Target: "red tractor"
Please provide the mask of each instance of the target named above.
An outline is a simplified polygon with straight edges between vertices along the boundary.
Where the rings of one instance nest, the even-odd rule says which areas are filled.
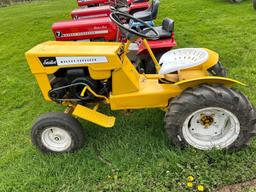
[[[131,5],[132,4],[140,3],[144,2],[148,2],[148,0],[77,0],[78,6],[83,7],[91,7],[96,6],[107,5],[112,3],[115,2],[125,4],[123,3]]]
[[[111,13],[111,5],[102,5],[104,6],[92,7],[83,7],[76,9],[71,12],[71,17],[76,20],[79,19],[85,19],[95,17],[108,17]],[[148,2],[140,2],[142,3],[137,3],[131,4],[128,6],[123,6],[118,9],[120,9],[131,14],[133,14],[139,11],[142,11],[147,9],[150,7],[150,3]]]
[[[84,7],[77,9],[76,9],[71,12],[71,16],[74,20],[83,19],[103,17],[107,17],[110,15],[111,11],[111,7],[115,7],[114,8],[126,13],[133,14],[137,12],[144,11],[146,10],[147,15],[148,14],[153,11],[156,11],[157,13],[158,7],[160,2],[158,0],[157,2],[153,1],[154,2],[150,5],[151,4],[147,1],[141,1],[134,3],[129,3],[125,0],[126,2],[112,0],[109,5],[98,6],[94,7]]]
[[[52,29],[54,34],[57,41],[66,41],[89,40],[94,41],[100,39],[106,41],[121,41],[121,36],[117,26],[114,24],[108,16],[104,17],[99,17],[92,14],[96,12],[91,12],[91,8],[87,8],[84,13],[88,15],[86,19],[76,20],[64,21],[58,22],[53,24]],[[159,0],[155,0],[152,4],[148,10],[142,11],[134,13],[133,16],[137,19],[139,19],[147,22],[148,24],[153,25],[153,20],[156,19],[160,2]],[[139,28],[137,27],[143,28],[143,26],[140,26],[131,20],[125,22],[133,28]],[[101,10],[101,7],[97,7],[97,9],[93,8],[93,10],[97,10],[97,11]],[[115,10],[123,11],[123,9],[115,8]],[[111,12],[111,9],[108,10]],[[171,39],[171,34],[170,37]]]
[[[113,23],[109,17],[103,17],[99,18],[94,18],[77,20],[65,21],[55,23],[52,27],[55,37],[56,41],[123,41],[124,39],[122,34],[118,27]],[[162,22],[162,26],[154,27],[159,34],[159,39],[153,40],[148,41],[149,45],[158,59],[164,53],[177,45],[174,39],[174,21],[167,18]],[[139,39],[135,44],[130,45],[130,51],[129,55],[131,60],[141,69],[142,67],[146,73],[150,73],[154,68],[154,64],[145,60],[149,60],[147,49]],[[142,30],[146,33],[148,29],[141,29],[139,25],[135,27],[138,30]],[[152,15],[142,18],[143,20],[154,17]],[[151,65],[144,66],[144,63],[151,63]],[[130,25],[127,23],[131,23],[131,21],[126,21],[126,25]],[[138,12],[139,16],[142,13]]]
[[[97,7],[97,9],[93,8],[87,8],[84,13],[88,15],[86,19],[76,20],[64,21],[58,22],[53,24],[52,29],[54,34],[57,41],[67,41],[88,40],[94,41],[100,39],[106,41],[121,41],[121,36],[117,26],[114,24],[108,16],[102,17],[95,16],[91,10],[95,10],[99,11],[103,7]],[[154,25],[153,20],[157,18],[157,15],[160,2],[159,0],[155,0],[152,4],[148,10],[142,11],[134,13],[133,16],[137,19],[143,20],[144,21],[151,25]],[[128,25],[129,23],[132,28],[139,28],[137,27],[143,28],[143,26],[139,26],[136,22],[131,20],[125,21]],[[119,11],[123,13],[123,8],[112,8]],[[111,9],[108,10],[111,12]],[[116,3],[116,7],[118,7]]]
[[[59,23],[55,23],[53,26],[53,30],[57,41],[122,41],[123,37],[115,24],[107,17],[103,18],[95,18],[91,19],[79,20],[75,22],[68,21]],[[158,40],[149,40],[148,43],[155,55],[159,59],[162,54],[176,46],[176,42],[174,38],[174,21],[167,18],[163,20],[162,26],[154,27],[158,32],[160,36]],[[150,61],[146,60],[151,60],[148,54],[147,49],[140,40],[130,46],[130,52],[129,54],[131,59],[140,69],[144,69],[145,73],[152,73],[152,70],[154,70],[154,64]],[[145,66],[144,63],[151,63],[151,65]]]
[[[82,7],[83,6],[94,6],[107,4],[110,2],[107,0],[77,0],[78,6]]]

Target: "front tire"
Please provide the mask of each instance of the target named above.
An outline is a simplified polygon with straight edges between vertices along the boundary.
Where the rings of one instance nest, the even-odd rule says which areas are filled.
[[[46,153],[58,153],[73,152],[81,148],[84,144],[84,138],[83,129],[81,125],[78,120],[67,114],[63,113],[47,113],[38,118],[38,119],[33,126],[31,131],[32,143],[37,146],[37,148]]]
[[[229,88],[219,85],[202,85],[195,88],[191,88],[186,90],[178,97],[172,100],[169,105],[169,109],[165,116],[166,130],[170,141],[175,145],[181,147],[191,146],[201,150],[209,150],[213,148],[224,149],[238,149],[248,144],[251,138],[255,133],[255,122],[256,114],[254,109],[247,98],[241,93]]]

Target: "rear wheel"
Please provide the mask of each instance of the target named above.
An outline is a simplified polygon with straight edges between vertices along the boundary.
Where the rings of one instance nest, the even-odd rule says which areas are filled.
[[[42,152],[59,153],[68,152],[72,152],[77,150],[81,148],[84,144],[84,136],[82,127],[78,120],[67,114],[61,113],[48,113],[41,116],[36,122],[33,126],[31,134],[33,144],[35,144]]]
[[[165,116],[166,130],[169,138],[174,145],[182,147],[189,146],[202,150],[209,150],[213,148],[224,149],[240,148],[248,144],[251,138],[256,133],[255,122],[256,114],[254,109],[247,98],[241,93],[229,88],[219,85],[202,85],[198,87],[185,90],[181,95],[170,102],[169,109]]]
[[[226,77],[227,75],[227,71],[225,67],[219,62],[217,64],[210,68],[208,70],[209,73],[214,76]]]
[[[256,0],[253,0],[253,8],[256,9]]]

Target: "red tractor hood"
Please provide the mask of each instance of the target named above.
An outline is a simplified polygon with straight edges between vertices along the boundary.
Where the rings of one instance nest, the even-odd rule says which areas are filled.
[[[100,4],[108,4],[109,0],[77,0],[78,6],[85,6],[94,5],[97,4],[95,5]]]
[[[76,20],[79,19],[97,18],[102,17],[108,17],[111,13],[110,5],[102,5],[104,6],[89,7],[76,9],[71,12],[71,17]],[[145,10],[146,9],[150,6],[150,3],[148,2],[142,2],[138,3],[130,4],[130,6],[128,10],[130,14],[132,14],[136,12]]]
[[[117,26],[113,23],[109,17],[104,17],[102,18],[96,18],[81,20],[75,20],[58,22],[53,24],[52,29],[53,32],[57,41],[71,41],[78,40],[97,39],[103,39],[106,41],[112,41],[117,38],[117,30],[118,32]]]
[[[86,8],[82,8],[76,9],[71,12],[71,17],[74,19],[84,19],[100,17],[107,17],[109,16],[111,12],[110,7],[109,5],[103,5],[105,6],[94,7]]]

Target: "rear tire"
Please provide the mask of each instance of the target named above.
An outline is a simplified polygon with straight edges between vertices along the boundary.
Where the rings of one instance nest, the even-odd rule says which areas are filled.
[[[253,0],[253,8],[256,9],[256,0]]]
[[[219,62],[217,64],[210,68],[208,70],[209,73],[214,76],[226,77],[227,75],[227,71],[225,67]]]
[[[238,149],[249,144],[250,140],[256,131],[255,125],[256,119],[256,114],[254,109],[247,98],[242,93],[238,92],[233,89],[225,87],[221,85],[203,85],[196,87],[187,89],[178,97],[172,100],[169,105],[169,109],[165,116],[166,130],[170,140],[175,146],[184,147],[189,146],[202,150],[209,150],[213,148],[224,149]]]
[[[37,148],[46,153],[58,153],[73,152],[81,148],[84,144],[84,136],[83,129],[81,125],[78,120],[71,116],[67,114],[63,113],[56,113],[48,113],[40,116],[33,126],[31,131],[32,143],[37,146]]]

